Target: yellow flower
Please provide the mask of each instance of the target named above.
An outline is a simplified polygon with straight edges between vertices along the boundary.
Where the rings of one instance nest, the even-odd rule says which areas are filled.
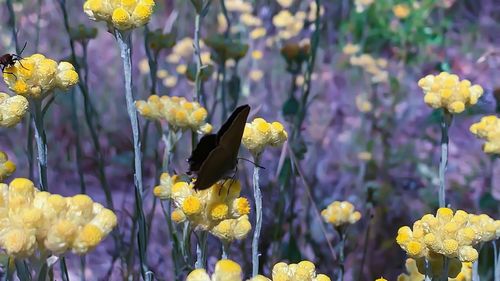
[[[79,254],[84,254],[95,247],[110,233],[117,223],[117,219],[115,214],[98,203],[93,202],[91,198],[86,195],[78,195],[71,197],[63,197],[59,195],[52,195],[47,192],[40,192],[29,179],[17,178],[12,181],[9,186],[0,183],[0,201],[6,212],[0,225],[0,247],[14,257],[26,257],[35,254],[37,250],[44,250],[58,255],[70,251]]]
[[[302,261],[297,264],[287,264],[282,262],[275,264],[272,270],[272,280],[276,281],[289,280],[314,281],[330,281],[329,277],[325,275],[316,273],[315,266],[314,264],[308,261]]]
[[[16,169],[16,165],[11,161],[10,162],[6,153],[2,151],[0,151],[0,182],[2,182],[8,177],[14,173]]]
[[[477,250],[472,247],[478,243],[491,241],[500,237],[500,222],[494,220],[486,215],[475,215],[459,210],[454,213],[450,208],[439,208],[435,215],[429,214],[425,215],[413,224],[413,229],[406,226],[400,228],[396,240],[403,250],[407,252],[410,257],[416,259],[424,257],[437,259],[445,257],[452,258],[457,258],[462,262],[472,262],[477,260],[478,254]]]
[[[288,8],[293,4],[293,0],[277,0],[277,1],[280,5],[280,6],[284,8]]]
[[[245,215],[235,219],[227,219],[223,220],[213,228],[210,232],[215,236],[222,240],[227,242],[231,242],[235,240],[241,240],[246,238],[252,227],[247,215]]]
[[[263,77],[264,75],[263,71],[256,69],[254,69],[250,71],[249,76],[252,81],[256,82],[260,81]]]
[[[152,14],[155,3],[153,0],[130,0],[126,1],[106,0],[86,0],[83,6],[84,12],[88,15],[91,20],[100,21],[104,21],[111,25],[118,30],[127,30],[142,26],[149,22]]]
[[[282,124],[278,122],[269,123],[261,118],[256,118],[250,123],[246,124],[244,133],[242,139],[242,144],[254,155],[258,155],[264,150],[266,146],[280,146],[288,139],[288,135]]]
[[[24,117],[27,111],[28,107],[28,101],[25,97],[21,96],[15,96],[11,97],[7,94],[0,92],[0,126],[5,128],[12,127],[18,124]]]
[[[350,43],[349,43],[345,45],[342,50],[345,55],[353,55],[359,52],[360,50],[360,49],[359,45]]]
[[[410,12],[410,8],[408,5],[404,4],[398,4],[394,6],[393,7],[392,9],[395,16],[401,19],[407,18],[409,16]]]
[[[478,85],[471,85],[471,82],[467,80],[459,80],[459,76],[445,72],[441,72],[438,76],[428,75],[418,81],[418,84],[422,89],[425,95],[424,100],[426,104],[433,108],[443,108],[451,113],[460,113],[464,111],[466,107],[476,104],[483,93],[482,87]]]
[[[254,40],[264,37],[267,33],[265,28],[261,27],[260,27],[253,29],[250,33],[250,38]]]
[[[186,278],[186,281],[211,281],[210,277],[205,270],[206,269],[196,269],[191,272],[191,274],[190,272]]]
[[[486,116],[481,119],[480,122],[472,124],[470,131],[479,138],[483,139],[487,142],[483,145],[483,149],[485,153],[496,154],[500,154],[500,119],[493,115],[489,116]]]
[[[346,201],[341,202],[339,201],[333,201],[326,209],[322,210],[321,214],[325,222],[332,224],[337,227],[339,226],[356,223],[361,217],[361,213],[355,210],[354,206],[350,202]]]
[[[40,54],[35,54],[17,61],[15,65],[7,68],[6,71],[14,75],[4,75],[4,80],[12,91],[19,95],[27,97],[40,99],[45,97],[52,91],[56,89],[60,89],[64,91],[78,83],[78,75],[70,62],[61,62],[59,63]]]

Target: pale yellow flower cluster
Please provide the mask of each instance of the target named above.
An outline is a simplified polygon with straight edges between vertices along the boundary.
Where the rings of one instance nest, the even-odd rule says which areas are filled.
[[[196,102],[189,102],[183,97],[175,97],[152,95],[148,97],[147,101],[139,100],[135,102],[136,107],[139,113],[146,118],[157,121],[165,121],[174,130],[185,130],[189,129],[193,131],[199,131],[206,134],[211,132],[212,128],[210,124],[206,123],[207,113],[206,109]]]
[[[398,5],[394,5],[392,9],[394,15],[398,18],[403,19],[407,18],[410,14],[411,11],[409,6],[405,4],[396,4]]]
[[[356,44],[349,43],[345,45],[342,50],[344,54],[349,56],[357,54],[360,50],[360,46]]]
[[[354,1],[356,8],[356,12],[360,13],[365,11],[370,5],[372,5],[375,0],[356,0]]]
[[[317,274],[316,269],[314,264],[308,261],[302,261],[297,264],[288,264],[281,262],[274,266],[272,272],[272,279],[259,275],[247,280],[250,281],[327,281],[332,280],[327,276],[323,274]],[[217,262],[213,273],[211,277],[206,271],[205,269],[195,269],[187,276],[186,281],[243,281],[243,274],[241,266],[237,263],[231,260],[224,259]]]
[[[186,281],[243,281],[243,273],[240,265],[232,260],[224,259],[217,262],[213,273],[211,277],[206,271],[206,270],[202,268],[193,270],[187,277]]]
[[[373,105],[367,98],[365,93],[364,95],[360,95],[356,96],[355,101],[356,106],[360,112],[367,113],[373,110]]]
[[[323,274],[317,274],[315,266],[312,262],[308,261],[302,261],[297,264],[287,264],[283,262],[278,263],[273,267],[272,272],[272,279],[270,279],[260,275],[253,278],[248,281],[314,281],[330,281],[331,279],[327,276]]]
[[[20,95],[30,98],[40,99],[43,98],[55,89],[60,89],[64,91],[78,83],[79,77],[72,64],[64,61],[59,63],[40,54],[35,54],[16,62],[13,66],[7,67],[4,71],[11,74],[4,74],[4,79],[11,90]]]
[[[376,59],[369,54],[365,54],[357,55],[354,53],[350,58],[350,63],[351,65],[360,67],[371,76],[372,83],[382,83],[387,82],[389,77],[387,69],[388,63],[386,59],[380,58]],[[355,51],[354,45],[350,51]]]
[[[246,13],[250,13],[253,11],[253,7],[251,2],[250,1],[242,0],[226,0],[225,3],[226,8],[229,12]]]
[[[96,21],[105,21],[110,25],[121,31],[128,30],[145,25],[150,20],[155,4],[154,0],[129,0],[125,1],[107,0],[88,0],[84,2],[83,9],[90,19]]]
[[[306,13],[302,11],[298,11],[297,13],[293,14],[288,10],[284,9],[274,16],[272,20],[273,24],[277,30],[277,35],[280,39],[287,40],[298,35],[302,30],[304,26],[304,22],[306,18]]]
[[[16,178],[9,185],[0,183],[0,246],[8,255],[22,258],[32,256],[37,251],[46,251],[58,255],[71,251],[77,254],[84,254],[96,247],[111,231],[117,225],[117,218],[115,214],[98,203],[93,202],[91,198],[82,194],[71,197],[66,197],[39,191],[30,180],[22,178]]]
[[[425,95],[424,100],[426,104],[433,108],[443,108],[452,113],[460,113],[464,111],[467,106],[476,104],[483,93],[483,88],[479,85],[472,85],[469,80],[460,80],[458,76],[454,74],[450,74],[446,72],[442,72],[438,75],[428,75],[418,81],[418,84],[422,89]]]
[[[448,281],[472,281],[472,263],[468,262],[461,263],[455,259],[449,262],[448,271],[448,275],[454,277],[448,278]],[[419,260],[419,262],[411,258],[407,258],[405,265],[407,274],[399,274],[397,281],[421,281],[425,279],[425,275],[419,272],[425,270],[425,265],[423,259]],[[441,258],[441,263],[436,260],[431,260],[430,263],[431,271],[433,276],[438,277],[442,274],[443,270],[443,263]]]
[[[4,151],[0,151],[0,182],[2,182],[8,177],[14,173],[16,169],[16,165],[13,162],[9,160],[7,155]]]
[[[344,225],[353,224],[360,220],[362,214],[358,211],[355,211],[354,205],[347,201],[334,201],[325,209],[321,211],[321,214],[324,220],[324,221],[337,227],[344,226]]]
[[[259,154],[268,146],[280,146],[288,139],[288,135],[282,124],[279,122],[275,122],[269,123],[262,118],[256,118],[250,123],[246,124],[242,139],[242,143],[254,156]]]
[[[28,101],[25,97],[17,95],[12,97],[5,93],[0,92],[0,127],[6,128],[15,126],[23,119],[28,109]]]
[[[485,153],[500,154],[500,119],[493,115],[487,116],[481,118],[480,122],[472,124],[470,128],[470,131],[479,138],[483,139],[487,142],[483,145],[483,150]]]
[[[406,251],[409,257],[417,259],[423,257],[427,258],[443,256],[450,258],[457,258],[462,262],[473,262],[477,260],[478,256],[478,252],[473,246],[477,244],[494,240],[500,238],[500,221],[496,221],[484,214],[479,215],[469,214],[461,210],[454,212],[448,208],[439,208],[435,216],[431,214],[427,214],[413,224],[413,228],[406,226],[400,227],[396,240],[402,249]]]
[[[154,188],[154,195],[163,200],[170,199],[174,201],[175,208],[172,214],[172,220],[178,224],[187,220],[196,228],[207,231],[224,241],[230,242],[234,240],[240,240],[245,238],[251,229],[251,225],[248,216],[250,212],[250,202],[245,198],[240,196],[241,186],[239,181],[226,180],[223,184],[218,183],[207,189],[199,191],[195,191],[192,184],[186,182],[180,181],[176,175],[171,176],[164,172],[160,179],[160,185]]]

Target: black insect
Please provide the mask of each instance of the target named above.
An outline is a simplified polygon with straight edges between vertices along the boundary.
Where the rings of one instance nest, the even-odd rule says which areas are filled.
[[[250,105],[244,105],[235,109],[231,115],[216,134],[209,134],[202,137],[194,150],[188,160],[189,164],[189,170],[188,174],[196,173],[197,177],[194,186],[194,190],[203,190],[209,188],[218,181],[228,176],[235,168],[237,164],[237,157],[246,122],[250,111]]]
[[[15,76],[16,75],[10,72],[6,72],[5,69],[9,67],[14,66],[17,61],[19,61],[22,67],[25,68],[21,63],[22,58],[21,56],[27,44],[27,42],[26,42],[23,47],[19,54],[5,54],[1,56],[0,57],[0,67],[2,71],[3,74],[10,74]]]

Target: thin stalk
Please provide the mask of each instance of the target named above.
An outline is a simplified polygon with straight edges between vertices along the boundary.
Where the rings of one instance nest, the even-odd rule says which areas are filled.
[[[151,276],[148,269],[146,252],[147,250],[147,227],[142,204],[143,196],[141,156],[141,151],[140,134],[137,113],[134,103],[134,99],[132,89],[132,75],[131,52],[131,37],[129,32],[122,32],[115,30],[115,36],[119,44],[122,59],[125,82],[125,92],[127,105],[127,109],[133,133],[134,153],[134,175],[135,197],[135,206],[138,217],[138,247],[142,278],[145,280],[151,280]]]
[[[17,36],[16,19],[14,9],[13,10],[12,0],[7,0],[6,3],[9,16],[8,24],[11,28],[12,35],[12,39],[13,39],[16,51],[16,54],[19,54],[20,50],[21,50],[19,45]]]
[[[86,269],[86,256],[84,255],[80,257],[80,264],[81,272],[80,281],[86,281],[85,273]]]
[[[37,146],[37,153],[39,172],[39,184],[42,191],[48,191],[47,176],[47,149],[46,136],[44,128],[42,110],[42,101],[37,99],[32,99],[30,103],[31,109],[31,113],[33,120],[35,131],[35,139]]]
[[[61,257],[60,260],[61,273],[61,277],[63,281],[70,281],[67,267],[65,257]]]
[[[500,266],[499,262],[498,249],[496,244],[496,240],[494,240],[493,239],[492,244],[494,255],[494,281],[500,281]]]
[[[448,131],[452,121],[452,115],[445,110],[441,122],[441,130],[442,134],[441,143],[441,153],[439,169],[439,179],[440,183],[439,188],[439,208],[446,206],[445,194],[446,188],[446,173],[448,161],[448,150],[449,140]]]
[[[222,259],[227,259],[229,258],[230,242],[224,241],[222,241]]]
[[[443,270],[441,278],[441,281],[448,281],[449,262],[449,258],[448,257],[444,257],[444,263]]]
[[[339,281],[343,281],[344,274],[345,270],[345,264],[344,266],[345,258],[345,252],[346,236],[346,232],[343,228],[338,228],[337,231],[338,232],[340,237],[339,248],[339,275],[337,280]]]
[[[254,161],[256,165],[254,165],[253,178],[253,188],[255,204],[255,228],[253,237],[252,242],[252,277],[258,276],[259,266],[259,240],[261,231],[262,223],[262,196],[259,183],[259,163],[260,157],[257,155],[254,156]]]
[[[227,24],[227,27],[224,33],[224,35],[227,39],[229,36],[229,35],[231,28],[231,22],[229,17],[228,12],[225,5],[225,0],[220,0],[220,4],[222,11],[223,14]]]
[[[196,251],[197,255],[197,259],[195,263],[195,268],[204,268],[206,264],[207,254],[207,240],[208,236],[206,231],[202,231],[199,235],[198,238]]]
[[[15,259],[14,262],[15,262],[16,272],[19,279],[23,281],[31,281],[32,279],[31,273],[27,263],[23,260]]]
[[[201,100],[201,79],[202,63],[201,59],[200,42],[200,28],[202,17],[201,13],[197,13],[195,20],[194,46],[194,54],[196,62],[196,67],[195,86],[195,90],[194,99],[198,102],[202,101]]]
[[[181,250],[184,260],[187,261],[187,264],[191,264],[191,248],[190,244],[191,230],[190,225],[188,221],[186,221],[183,228]]]

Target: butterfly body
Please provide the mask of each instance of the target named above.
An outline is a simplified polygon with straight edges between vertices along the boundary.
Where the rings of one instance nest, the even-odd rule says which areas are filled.
[[[194,190],[200,190],[207,189],[218,181],[232,174],[237,164],[237,157],[246,122],[250,109],[249,105],[244,105],[235,109],[235,110],[217,133],[218,134],[209,134],[202,137],[194,150],[188,160],[189,166],[189,170],[188,174],[196,174],[197,178],[194,185]]]

